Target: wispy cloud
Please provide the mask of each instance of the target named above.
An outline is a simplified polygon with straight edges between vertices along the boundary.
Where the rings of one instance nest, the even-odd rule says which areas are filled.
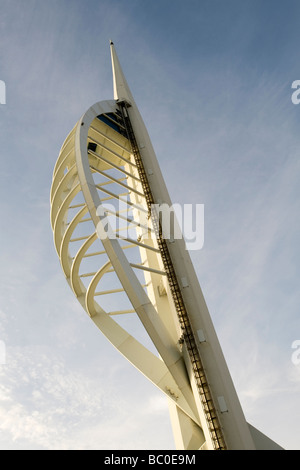
[[[0,367],[1,384],[0,391],[0,428],[2,449],[17,447],[27,449],[80,449],[153,448],[157,445],[168,445],[162,434],[167,430],[157,430],[157,434],[151,438],[147,434],[147,427],[152,425],[153,414],[166,416],[167,410],[166,401],[161,402],[159,394],[152,395],[146,402],[137,400],[123,399],[114,392],[111,381],[102,372],[100,376],[93,379],[83,372],[69,369],[60,356],[55,356],[50,348],[34,347],[10,348],[9,365]],[[156,440],[159,435],[162,440]],[[144,423],[141,427],[141,418]]]

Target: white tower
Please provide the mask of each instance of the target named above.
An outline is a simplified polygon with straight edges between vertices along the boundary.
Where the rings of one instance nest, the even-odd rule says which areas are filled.
[[[209,450],[236,449],[281,449],[276,444],[247,423],[233,384],[184,240],[173,233],[177,228],[172,226],[168,239],[164,236],[159,215],[153,209],[154,205],[172,206],[149,136],[120,66],[113,43],[111,43],[114,89],[114,100],[97,102],[82,116],[64,142],[55,166],[51,191],[51,221],[56,249],[66,278],[76,297],[98,328],[121,353],[168,397],[172,425],[177,449],[205,449]],[[129,324],[137,319],[146,331],[155,347],[155,351],[145,346],[117,322],[120,317]]]

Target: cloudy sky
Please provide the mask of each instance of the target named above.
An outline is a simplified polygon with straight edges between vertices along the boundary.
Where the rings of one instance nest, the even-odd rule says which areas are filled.
[[[0,365],[0,449],[175,449],[165,397],[119,355],[95,327],[77,302],[64,279],[54,247],[49,219],[49,195],[54,165],[65,137],[88,107],[98,101],[113,98],[109,40],[113,39],[123,68],[147,126],[173,201],[179,203],[197,203],[205,205],[205,242],[202,249],[191,254],[210,311],[247,419],[252,424],[287,449],[300,449],[300,366],[292,362],[292,343],[300,339],[299,294],[300,107],[291,103],[292,82],[299,79],[300,1],[288,0],[162,0],[158,1],[138,0],[50,0],[0,0],[0,79],[6,83],[6,104],[0,104],[0,212],[1,216],[0,285],[0,344],[5,346],[6,356]]]

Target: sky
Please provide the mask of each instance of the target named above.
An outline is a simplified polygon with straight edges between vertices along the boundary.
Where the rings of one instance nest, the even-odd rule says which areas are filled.
[[[147,127],[172,199],[174,203],[205,204],[205,241],[201,250],[190,251],[193,262],[247,420],[287,450],[300,449],[300,365],[294,360],[292,344],[300,338],[299,304],[300,160],[300,107],[292,102],[292,82],[300,80],[299,53],[299,2],[292,0],[184,0],[126,0],[50,0],[0,0],[0,80],[5,83],[5,101],[0,95],[0,212],[1,216],[0,287],[0,449],[24,450],[65,449],[171,449],[175,448],[165,397],[121,356],[100,333],[77,302],[65,280],[55,251],[50,223],[49,195],[54,166],[64,139],[84,112],[95,102],[113,98],[109,40],[113,40],[126,77]]]

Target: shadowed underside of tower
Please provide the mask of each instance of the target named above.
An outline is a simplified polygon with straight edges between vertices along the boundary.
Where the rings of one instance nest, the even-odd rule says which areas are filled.
[[[175,223],[167,238],[163,232],[161,218],[154,208],[161,205],[172,206],[149,136],[120,66],[113,43],[111,45],[114,86],[114,99],[97,103],[87,110],[65,140],[54,169],[51,191],[51,220],[55,246],[66,279],[78,300],[95,324],[118,350],[168,397],[172,425],[177,449],[198,449],[216,450],[237,449],[271,449],[281,448],[246,422],[202,293],[183,238],[174,236]],[[146,333],[151,341],[144,341]]]

